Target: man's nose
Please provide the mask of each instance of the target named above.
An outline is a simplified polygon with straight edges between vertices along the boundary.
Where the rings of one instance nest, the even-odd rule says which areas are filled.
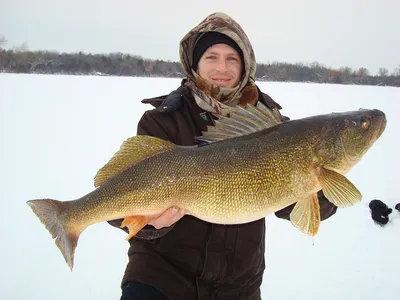
[[[217,62],[217,70],[219,71],[223,71],[227,70],[227,63],[226,59],[219,59]]]

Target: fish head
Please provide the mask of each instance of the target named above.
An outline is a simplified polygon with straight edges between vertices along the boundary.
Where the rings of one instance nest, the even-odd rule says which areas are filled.
[[[344,174],[350,170],[363,157],[385,130],[387,121],[384,112],[376,109],[359,109],[361,110],[342,113],[334,113],[330,115],[326,115],[322,127],[322,131],[320,137],[317,142],[314,150],[320,164],[324,167],[338,172]]]

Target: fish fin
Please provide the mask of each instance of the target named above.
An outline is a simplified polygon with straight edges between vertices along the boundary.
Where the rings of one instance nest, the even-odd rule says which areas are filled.
[[[127,227],[129,231],[129,235],[126,238],[127,241],[131,239],[133,237],[143,228],[151,221],[156,217],[153,216],[128,216],[130,217],[125,217],[121,224],[120,228]]]
[[[207,126],[207,130],[202,132],[202,136],[196,137],[197,140],[212,142],[223,140],[260,131],[267,128],[273,127],[281,123],[282,123],[279,112],[275,110],[270,109],[260,102],[255,106],[247,103],[245,107],[240,106],[236,106],[234,110],[227,116],[219,116],[219,119],[215,121],[213,126]]]
[[[38,200],[31,200],[26,202],[48,230],[62,254],[71,271],[72,271],[74,262],[74,254],[80,234],[84,229],[70,228],[67,223],[66,225],[60,217],[60,215],[71,205],[71,201],[63,201],[65,202],[49,199],[42,199]]]
[[[334,171],[325,168],[321,168],[318,178],[322,187],[323,193],[328,200],[337,206],[342,208],[352,206],[356,204],[362,200],[362,196],[358,189],[344,176]]]
[[[308,235],[315,236],[318,232],[320,225],[320,209],[318,197],[316,193],[311,195],[307,198],[303,200],[298,201],[292,211],[290,215],[290,219],[292,224],[300,230]]]
[[[99,170],[96,175],[94,181],[94,186],[97,187],[101,185],[106,181],[121,171],[136,163],[160,153],[170,150],[176,146],[171,142],[150,136],[140,135],[126,139],[121,146],[119,151],[115,153],[108,163]]]

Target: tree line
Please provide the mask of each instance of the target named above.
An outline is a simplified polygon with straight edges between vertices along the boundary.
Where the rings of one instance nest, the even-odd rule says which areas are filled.
[[[155,77],[165,77],[184,78],[184,72],[179,62],[166,61],[162,60],[145,59],[140,56],[122,53],[94,54],[81,52],[73,53],[60,53],[56,51],[29,51],[26,44],[10,49],[3,48],[6,42],[5,38],[0,36],[0,72],[13,73],[52,74],[87,75],[120,76]],[[330,83],[364,85],[395,86],[400,88],[400,65],[391,72],[381,67],[376,75],[371,75],[367,69],[363,67],[356,69],[345,67],[334,69],[316,62],[308,64],[296,63],[273,62],[266,64],[257,64],[256,80],[263,81],[298,82]]]

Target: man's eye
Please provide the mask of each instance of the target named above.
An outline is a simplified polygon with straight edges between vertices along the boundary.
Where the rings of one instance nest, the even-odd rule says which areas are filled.
[[[209,56],[207,57],[206,58],[206,59],[210,59],[213,60],[217,58],[216,56]]]
[[[234,57],[229,57],[228,59],[229,61],[238,62],[239,61],[238,58]]]

